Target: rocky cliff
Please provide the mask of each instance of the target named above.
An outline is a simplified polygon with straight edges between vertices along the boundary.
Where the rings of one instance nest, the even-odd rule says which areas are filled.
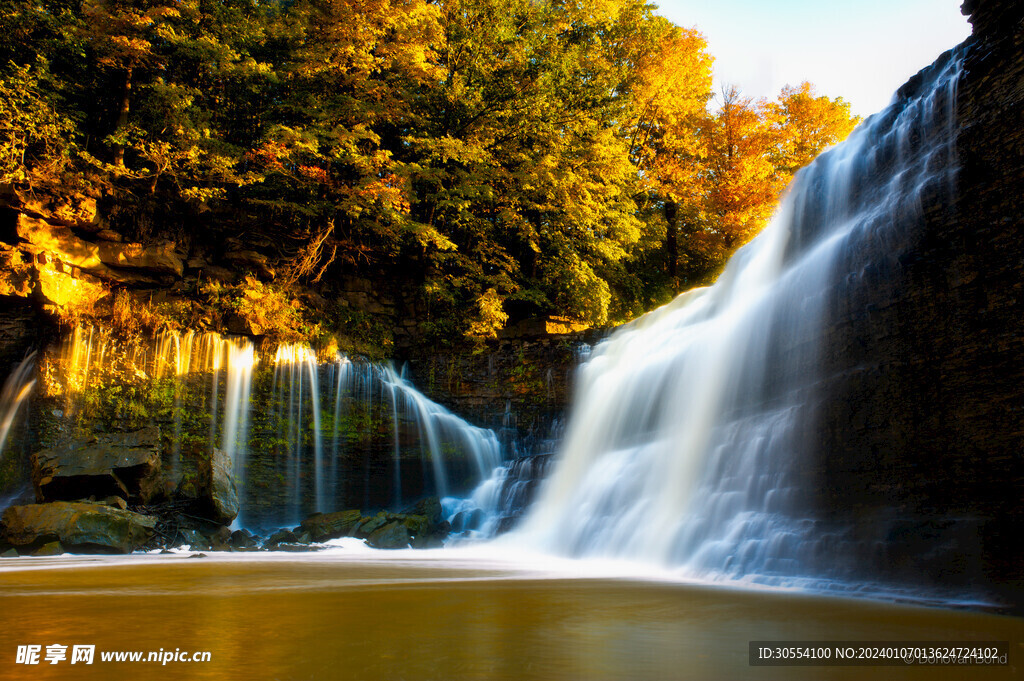
[[[887,244],[893,266],[849,262],[848,284],[832,292],[827,337],[825,398],[812,429],[814,457],[809,464],[820,513],[839,526],[851,526],[862,548],[858,558],[865,573],[908,582],[1003,590],[1020,605],[1024,551],[1018,538],[1024,535],[1024,339],[1024,203],[1024,128],[1024,7],[1014,0],[975,0],[963,4],[975,30],[966,45],[956,104],[958,172],[955,191],[922,197],[923,223],[902,226],[898,243]]]

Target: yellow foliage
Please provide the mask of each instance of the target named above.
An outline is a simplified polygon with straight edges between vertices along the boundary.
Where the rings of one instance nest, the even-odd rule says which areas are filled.
[[[508,319],[508,315],[503,310],[502,299],[494,288],[488,288],[477,300],[479,318],[470,323],[468,335],[473,338],[478,339],[496,338],[498,333],[504,326]]]

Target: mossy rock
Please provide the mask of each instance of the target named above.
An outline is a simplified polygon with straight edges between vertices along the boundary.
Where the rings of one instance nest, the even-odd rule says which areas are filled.
[[[381,512],[374,516],[363,518],[359,525],[355,528],[354,536],[365,539],[389,522],[388,514]]]
[[[335,512],[314,514],[301,522],[299,530],[308,533],[314,542],[321,542],[340,537],[352,536],[363,519],[361,511],[357,510],[348,510]]]
[[[53,502],[46,504],[35,504],[9,507],[3,514],[4,540],[15,546],[38,546],[58,540],[63,546],[80,551],[129,553],[147,542],[152,536],[158,518],[106,506],[85,503]]]
[[[406,548],[410,545],[412,538],[404,521],[397,520],[389,522],[371,533],[367,539],[367,544],[375,548],[386,549],[395,549]]]
[[[430,525],[435,526],[441,523],[442,519],[442,507],[440,501],[437,496],[433,496],[422,499],[404,510],[403,513],[408,515],[423,516],[429,521]]]
[[[64,548],[59,541],[52,541],[44,544],[34,551],[32,555],[35,556],[54,556],[64,554]]]

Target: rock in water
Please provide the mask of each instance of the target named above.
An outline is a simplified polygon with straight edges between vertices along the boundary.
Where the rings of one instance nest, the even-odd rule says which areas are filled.
[[[281,529],[270,535],[263,544],[262,548],[268,550],[272,550],[281,544],[289,544],[296,543],[297,538],[291,530]]]
[[[229,543],[233,550],[254,550],[258,548],[259,543],[258,539],[245,529],[242,529],[232,532]]]
[[[400,521],[392,521],[374,531],[367,539],[367,544],[375,548],[386,549],[391,549],[408,548],[411,539],[409,532],[404,523]]]
[[[364,517],[355,529],[354,534],[357,538],[365,539],[388,523],[388,518],[386,512],[380,512],[376,515],[371,517]]]
[[[32,456],[34,486],[38,501],[68,501],[94,496],[98,498],[114,496],[147,504],[162,492],[159,441],[160,435],[158,427],[151,426],[134,432],[98,434],[88,439],[73,440],[55,448],[38,452]]]
[[[151,538],[157,521],[155,517],[100,505],[84,503],[53,502],[45,504],[37,504],[9,507],[2,515],[3,537],[7,543],[17,546],[42,545],[58,540],[63,547],[74,551],[113,552],[128,553],[142,545]]]
[[[308,532],[314,542],[321,542],[340,537],[352,536],[362,519],[361,510],[348,510],[329,513],[315,514],[303,520],[300,526],[301,532]]]

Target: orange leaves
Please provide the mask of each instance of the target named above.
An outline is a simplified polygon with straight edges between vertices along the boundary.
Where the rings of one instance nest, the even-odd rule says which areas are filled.
[[[390,173],[358,189],[357,194],[364,199],[381,203],[385,209],[400,213],[409,213],[410,207],[406,179],[393,173]]]
[[[246,156],[246,160],[256,164],[264,171],[284,171],[283,158],[287,158],[288,154],[288,149],[284,144],[273,141],[266,141],[259,148],[251,150]]]
[[[790,175],[808,163],[824,149],[845,139],[861,119],[850,115],[850,104],[839,97],[832,100],[826,96],[817,96],[813,86],[807,81],[797,87],[787,87],[783,89],[778,101],[770,105],[772,113],[777,117],[778,151],[777,163]]]
[[[318,166],[301,165],[297,167],[300,175],[310,180],[324,184],[328,183],[328,178],[326,170]]]

